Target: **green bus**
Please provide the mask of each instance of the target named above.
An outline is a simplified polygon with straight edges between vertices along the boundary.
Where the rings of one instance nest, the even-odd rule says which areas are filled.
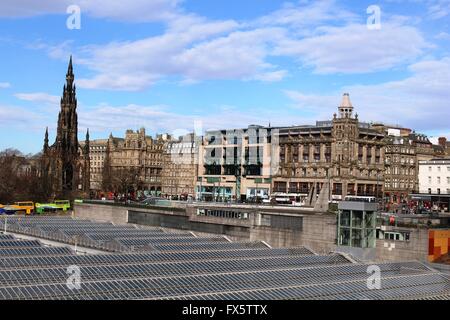
[[[66,211],[70,209],[71,208],[70,201],[68,200],[56,200],[52,203],[36,203],[35,205],[36,209],[36,213],[42,214],[43,213],[47,212]]]
[[[70,209],[71,208],[70,201],[68,200],[55,200],[55,204],[56,206],[64,211],[66,211]]]

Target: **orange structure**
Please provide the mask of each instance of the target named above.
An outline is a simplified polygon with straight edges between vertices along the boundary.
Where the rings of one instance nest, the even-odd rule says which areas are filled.
[[[446,255],[450,252],[450,229],[435,229],[429,231],[429,240],[428,261],[433,262],[442,257]]]

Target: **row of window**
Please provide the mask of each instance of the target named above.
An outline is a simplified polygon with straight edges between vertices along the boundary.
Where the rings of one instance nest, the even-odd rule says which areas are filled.
[[[90,149],[90,151],[93,151],[106,150],[106,146],[91,146]]]
[[[387,232],[385,231],[377,230],[378,235],[377,236],[378,239],[392,240],[399,241],[406,241],[406,242],[410,241],[410,233],[408,232]]]
[[[197,215],[202,216],[210,216],[223,218],[234,219],[239,219],[246,220],[249,218],[249,214],[246,212],[240,212],[225,210],[219,210],[201,209],[197,209]]]
[[[136,159],[128,159],[124,158],[126,159],[113,159],[112,163],[115,165],[143,165],[145,164]],[[162,166],[162,162],[146,162],[147,165],[160,166]]]
[[[104,156],[92,156],[91,154],[90,158],[91,162],[93,160],[103,160],[104,158]]]
[[[428,168],[429,173],[430,172],[434,171],[433,170],[432,168],[434,167],[430,166]],[[438,166],[436,167],[438,172],[441,172],[441,166]],[[449,171],[450,173],[450,166],[448,166],[446,168],[448,173]]]
[[[414,165],[415,163],[415,159],[413,158],[402,157],[396,156],[391,156],[387,155],[385,161],[386,164],[394,163],[407,164]]]
[[[391,175],[389,174],[398,175],[406,175],[415,176],[416,174],[415,168],[406,168],[394,166],[393,167],[387,166],[386,169],[386,174]]]
[[[164,176],[169,177],[184,178],[188,178],[193,177],[194,174],[191,172],[176,172],[173,171],[169,172]]]
[[[303,154],[302,158],[303,162],[320,162],[322,159],[320,155],[315,153],[312,158],[308,155],[310,154]],[[288,163],[290,162],[288,158],[283,154],[281,154],[280,157],[280,162],[283,163]],[[325,153],[324,158],[325,162],[330,163],[331,161],[331,154],[330,154]],[[294,154],[291,158],[293,163],[294,162],[296,163],[300,161],[299,160],[298,154]]]
[[[388,189],[392,189],[390,188],[397,189],[407,189],[413,190],[415,186],[414,187],[415,183],[414,180],[408,180],[390,179],[386,179],[385,184],[385,188]]]
[[[436,192],[437,194],[441,194],[441,189],[439,188],[437,188]],[[450,194],[450,188],[447,188],[446,190],[446,194]],[[432,189],[430,188],[428,188],[428,193],[431,194],[432,194]]]
[[[414,154],[415,152],[416,151],[412,148],[403,148],[405,147],[399,148],[401,147],[386,146],[386,153],[397,153],[410,154]]]
[[[441,184],[441,177],[436,177],[436,182],[437,184]],[[432,182],[432,178],[430,175],[428,178],[428,184],[432,184],[433,180]],[[450,184],[450,177],[446,177],[447,184]]]

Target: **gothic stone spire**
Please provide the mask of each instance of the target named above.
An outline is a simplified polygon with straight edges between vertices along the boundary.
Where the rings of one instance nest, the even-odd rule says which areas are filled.
[[[86,134],[84,150],[84,154],[88,156],[89,156],[90,140],[89,141],[90,136],[89,133],[89,129],[88,127]]]
[[[44,142],[44,153],[47,152],[47,151],[49,147],[48,131],[48,127],[46,127]]]

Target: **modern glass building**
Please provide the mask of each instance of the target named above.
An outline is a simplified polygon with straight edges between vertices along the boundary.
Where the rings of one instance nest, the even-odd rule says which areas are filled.
[[[376,242],[376,227],[377,207],[377,203],[349,201],[343,201],[338,204],[339,213],[338,211],[337,224],[338,246],[344,246],[364,248],[375,248]]]

